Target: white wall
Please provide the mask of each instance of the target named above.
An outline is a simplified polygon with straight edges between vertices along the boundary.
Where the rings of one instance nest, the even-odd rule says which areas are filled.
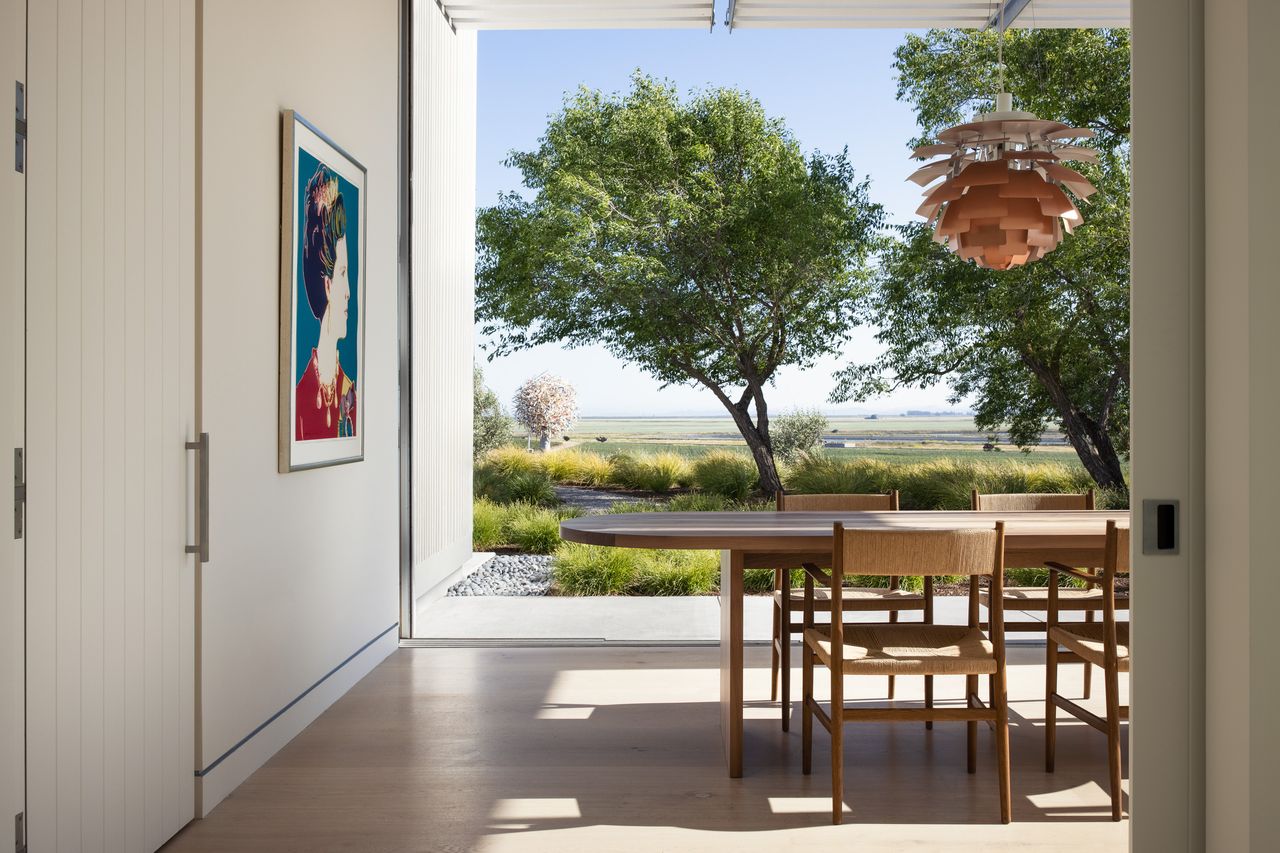
[[[398,0],[220,0],[203,4],[202,125],[202,429],[211,433],[211,558],[200,577],[200,723],[198,767],[202,769],[203,810],[208,810],[396,646],[399,584],[399,497],[397,337]],[[365,165],[368,171],[364,357],[359,376],[366,458],[360,463],[287,474],[277,473],[277,387],[281,109],[294,108]],[[372,640],[370,647],[212,768],[218,759]]]
[[[1280,407],[1275,377],[1280,359],[1280,299],[1274,236],[1280,181],[1270,158],[1280,129],[1275,93],[1280,87],[1280,7],[1272,0],[1216,0],[1206,4],[1206,248],[1206,400],[1207,610],[1206,731],[1207,849],[1212,850],[1280,849],[1280,817],[1275,806],[1280,784],[1280,741],[1275,725],[1275,708],[1280,700],[1278,655],[1268,632],[1280,594],[1274,527],[1280,507],[1280,452],[1274,438]]]
[[[476,94],[476,32],[453,33],[434,3],[419,3],[415,14],[413,212],[413,523],[414,593],[420,597],[463,564],[471,554],[471,473]]]
[[[1203,107],[1202,25],[1204,0],[1133,0],[1133,87],[1132,500],[1135,508],[1132,711],[1130,734],[1132,843],[1135,853],[1200,850],[1204,832],[1203,733],[1204,446]],[[1181,503],[1181,547],[1179,555],[1142,556],[1140,503],[1145,499],[1178,499]]]

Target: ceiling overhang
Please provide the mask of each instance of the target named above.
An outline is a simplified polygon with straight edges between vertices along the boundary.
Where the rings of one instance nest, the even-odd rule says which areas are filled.
[[[963,28],[982,29],[1000,18],[999,9],[1005,7],[1005,27],[1034,28],[1129,28],[1131,0],[970,0],[730,0],[725,22],[729,29],[809,28],[818,29],[841,28]]]
[[[714,21],[714,0],[436,0],[456,30],[549,29],[710,29]]]

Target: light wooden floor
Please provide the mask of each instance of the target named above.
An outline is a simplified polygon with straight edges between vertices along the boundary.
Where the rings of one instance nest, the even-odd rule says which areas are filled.
[[[402,649],[377,668],[219,806],[207,820],[195,822],[164,849],[171,853],[325,851],[698,851],[791,850],[826,844],[864,851],[909,849],[958,851],[1127,850],[1127,822],[1111,823],[1105,789],[1104,737],[1079,723],[1059,721],[1058,772],[1043,772],[1043,648],[1014,646],[1010,651],[1014,824],[999,825],[992,734],[981,727],[979,773],[965,774],[964,724],[938,723],[930,734],[917,724],[865,724],[846,728],[846,824],[829,825],[829,752],[824,731],[815,733],[815,774],[801,775],[799,725],[784,735],[768,698],[768,650],[748,648],[746,697],[760,700],[747,709],[745,777],[734,781],[725,776],[718,729],[717,648]],[[884,678],[849,679],[850,701],[883,696]],[[938,698],[959,700],[964,679],[939,678]],[[899,697],[917,699],[920,679],[898,678]],[[1064,668],[1064,692],[1079,694],[1079,667]]]

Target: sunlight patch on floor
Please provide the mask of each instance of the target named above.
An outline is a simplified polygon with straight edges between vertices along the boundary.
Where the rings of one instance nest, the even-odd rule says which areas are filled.
[[[490,818],[496,821],[513,821],[559,819],[580,819],[582,815],[577,798],[516,798],[514,799],[500,799],[495,802]]]

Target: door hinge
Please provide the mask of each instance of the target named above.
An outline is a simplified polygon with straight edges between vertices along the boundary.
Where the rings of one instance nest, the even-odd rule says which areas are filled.
[[[27,132],[25,86],[21,81],[15,81],[15,170],[20,173],[25,173],[25,151]]]
[[[26,492],[24,454],[23,448],[14,448],[14,539],[22,539],[24,534],[24,521]]]
[[[23,811],[15,815],[15,853],[27,853],[27,849],[25,823],[25,816]]]

